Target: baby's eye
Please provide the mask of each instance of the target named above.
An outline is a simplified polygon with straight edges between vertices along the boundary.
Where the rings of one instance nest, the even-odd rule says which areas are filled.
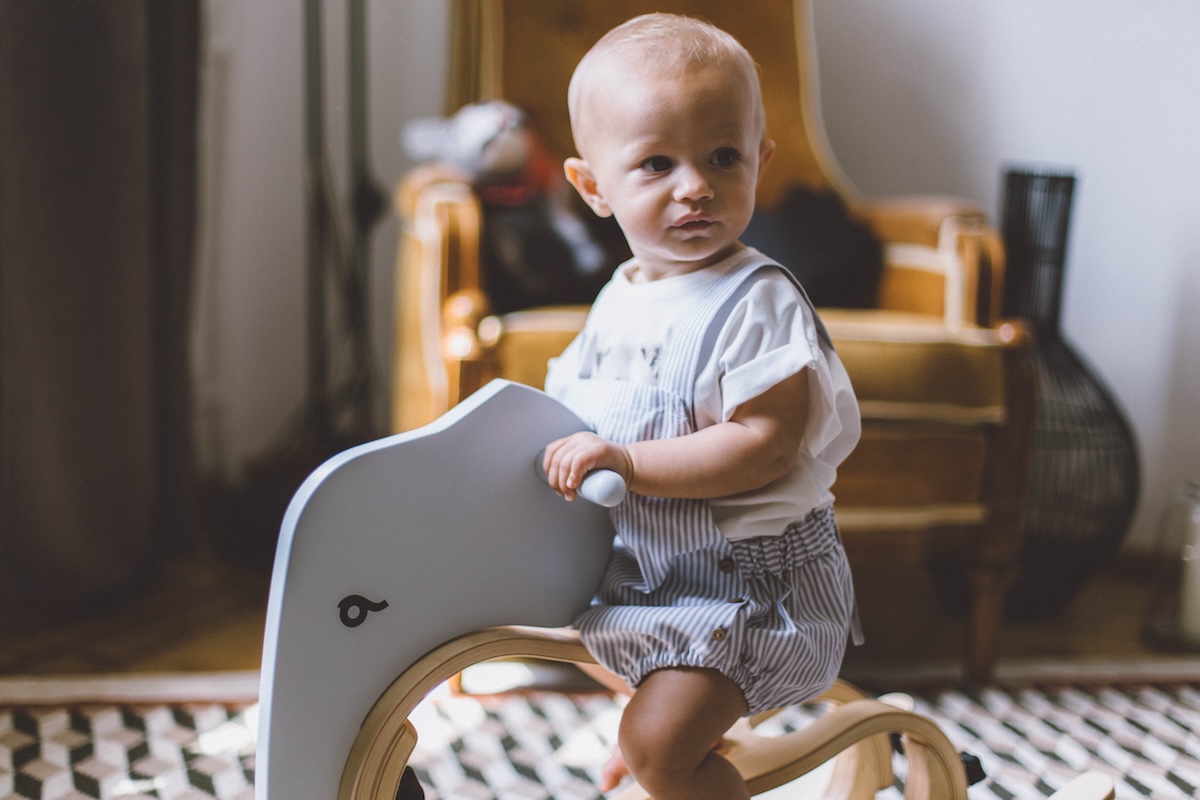
[[[735,148],[720,148],[713,153],[711,159],[711,163],[716,166],[721,167],[729,167],[735,165],[740,159],[740,154]]]
[[[664,156],[654,156],[647,159],[640,164],[641,168],[650,172],[667,172],[672,166],[672,160]]]

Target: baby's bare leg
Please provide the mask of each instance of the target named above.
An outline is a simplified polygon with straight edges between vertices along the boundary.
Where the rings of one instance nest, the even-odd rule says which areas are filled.
[[[626,762],[633,776],[655,800],[742,800],[750,797],[746,784],[732,764],[712,750],[713,744],[747,711],[742,691],[733,681],[716,671],[708,669],[674,668],[653,672],[642,681],[625,709],[620,726],[619,743]]]

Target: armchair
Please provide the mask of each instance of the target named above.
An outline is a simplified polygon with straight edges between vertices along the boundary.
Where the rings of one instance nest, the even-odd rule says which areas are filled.
[[[971,593],[963,673],[968,682],[986,681],[992,669],[1005,594],[1015,574],[1022,536],[1036,386],[1027,362],[1028,336],[1021,323],[999,319],[1003,280],[1003,245],[979,208],[960,199],[933,197],[869,200],[857,196],[842,175],[824,139],[814,77],[810,14],[806,0],[768,0],[736,6],[720,0],[612,0],[604,3],[552,0],[457,0],[453,27],[450,110],[475,100],[502,98],[528,111],[553,152],[566,156],[574,153],[566,110],[567,83],[577,60],[606,29],[647,10],[676,11],[709,19],[741,40],[760,62],[768,125],[778,150],[760,185],[759,208],[773,209],[793,186],[836,193],[881,242],[884,262],[872,309],[820,309],[855,386],[863,413],[863,441],[838,472],[837,510],[851,563],[951,557],[961,563]],[[396,190],[395,205],[403,226],[398,258],[392,427],[409,430],[431,421],[496,376],[540,387],[548,360],[569,343],[587,314],[584,307],[536,308],[494,316],[482,288],[479,255],[481,205],[468,184],[450,170],[429,164],[408,174]]]

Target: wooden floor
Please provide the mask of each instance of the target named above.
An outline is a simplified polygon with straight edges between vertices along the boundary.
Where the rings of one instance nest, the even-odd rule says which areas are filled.
[[[6,614],[0,621],[0,676],[105,673],[235,671],[259,669],[269,577],[264,570],[236,566],[211,557],[165,563],[142,592],[63,620],[32,613]],[[1170,657],[1162,648],[1146,643],[1143,630],[1156,583],[1153,573],[1127,566],[1114,566],[1099,576],[1056,618],[1034,622],[1007,622],[999,643],[1000,662],[1025,659],[1108,659]],[[963,640],[963,618],[939,600],[924,572],[889,570],[855,571],[867,644],[850,652],[843,673],[850,676],[924,667],[955,669]]]
[[[140,591],[70,615],[28,610],[18,615],[7,613],[0,619],[0,675],[69,675],[99,673],[236,671],[259,669],[269,575],[212,558],[195,558],[165,563]]]
[[[1194,659],[1194,655],[1147,639],[1147,621],[1161,605],[1162,573],[1140,561],[1119,561],[1095,577],[1059,614],[1036,620],[1005,620],[997,645],[997,666],[1058,662],[1093,666],[1176,662],[1179,658]],[[867,641],[863,647],[849,650],[842,675],[871,686],[890,674],[926,675],[935,683],[958,676],[965,633],[965,616],[960,608],[948,608],[930,576],[920,569],[881,569],[874,571],[854,570]]]

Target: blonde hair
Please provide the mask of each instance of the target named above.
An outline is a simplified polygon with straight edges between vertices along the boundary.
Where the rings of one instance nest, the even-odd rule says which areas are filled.
[[[662,72],[681,71],[690,67],[713,65],[732,68],[745,76],[749,86],[757,123],[762,135],[766,135],[765,112],[757,65],[747,50],[730,34],[706,21],[677,14],[656,12],[635,17],[609,31],[581,59],[572,76],[568,90],[568,107],[574,140],[579,149],[584,116],[583,109],[585,96],[592,88],[594,76],[605,63],[639,64],[641,69]]]

